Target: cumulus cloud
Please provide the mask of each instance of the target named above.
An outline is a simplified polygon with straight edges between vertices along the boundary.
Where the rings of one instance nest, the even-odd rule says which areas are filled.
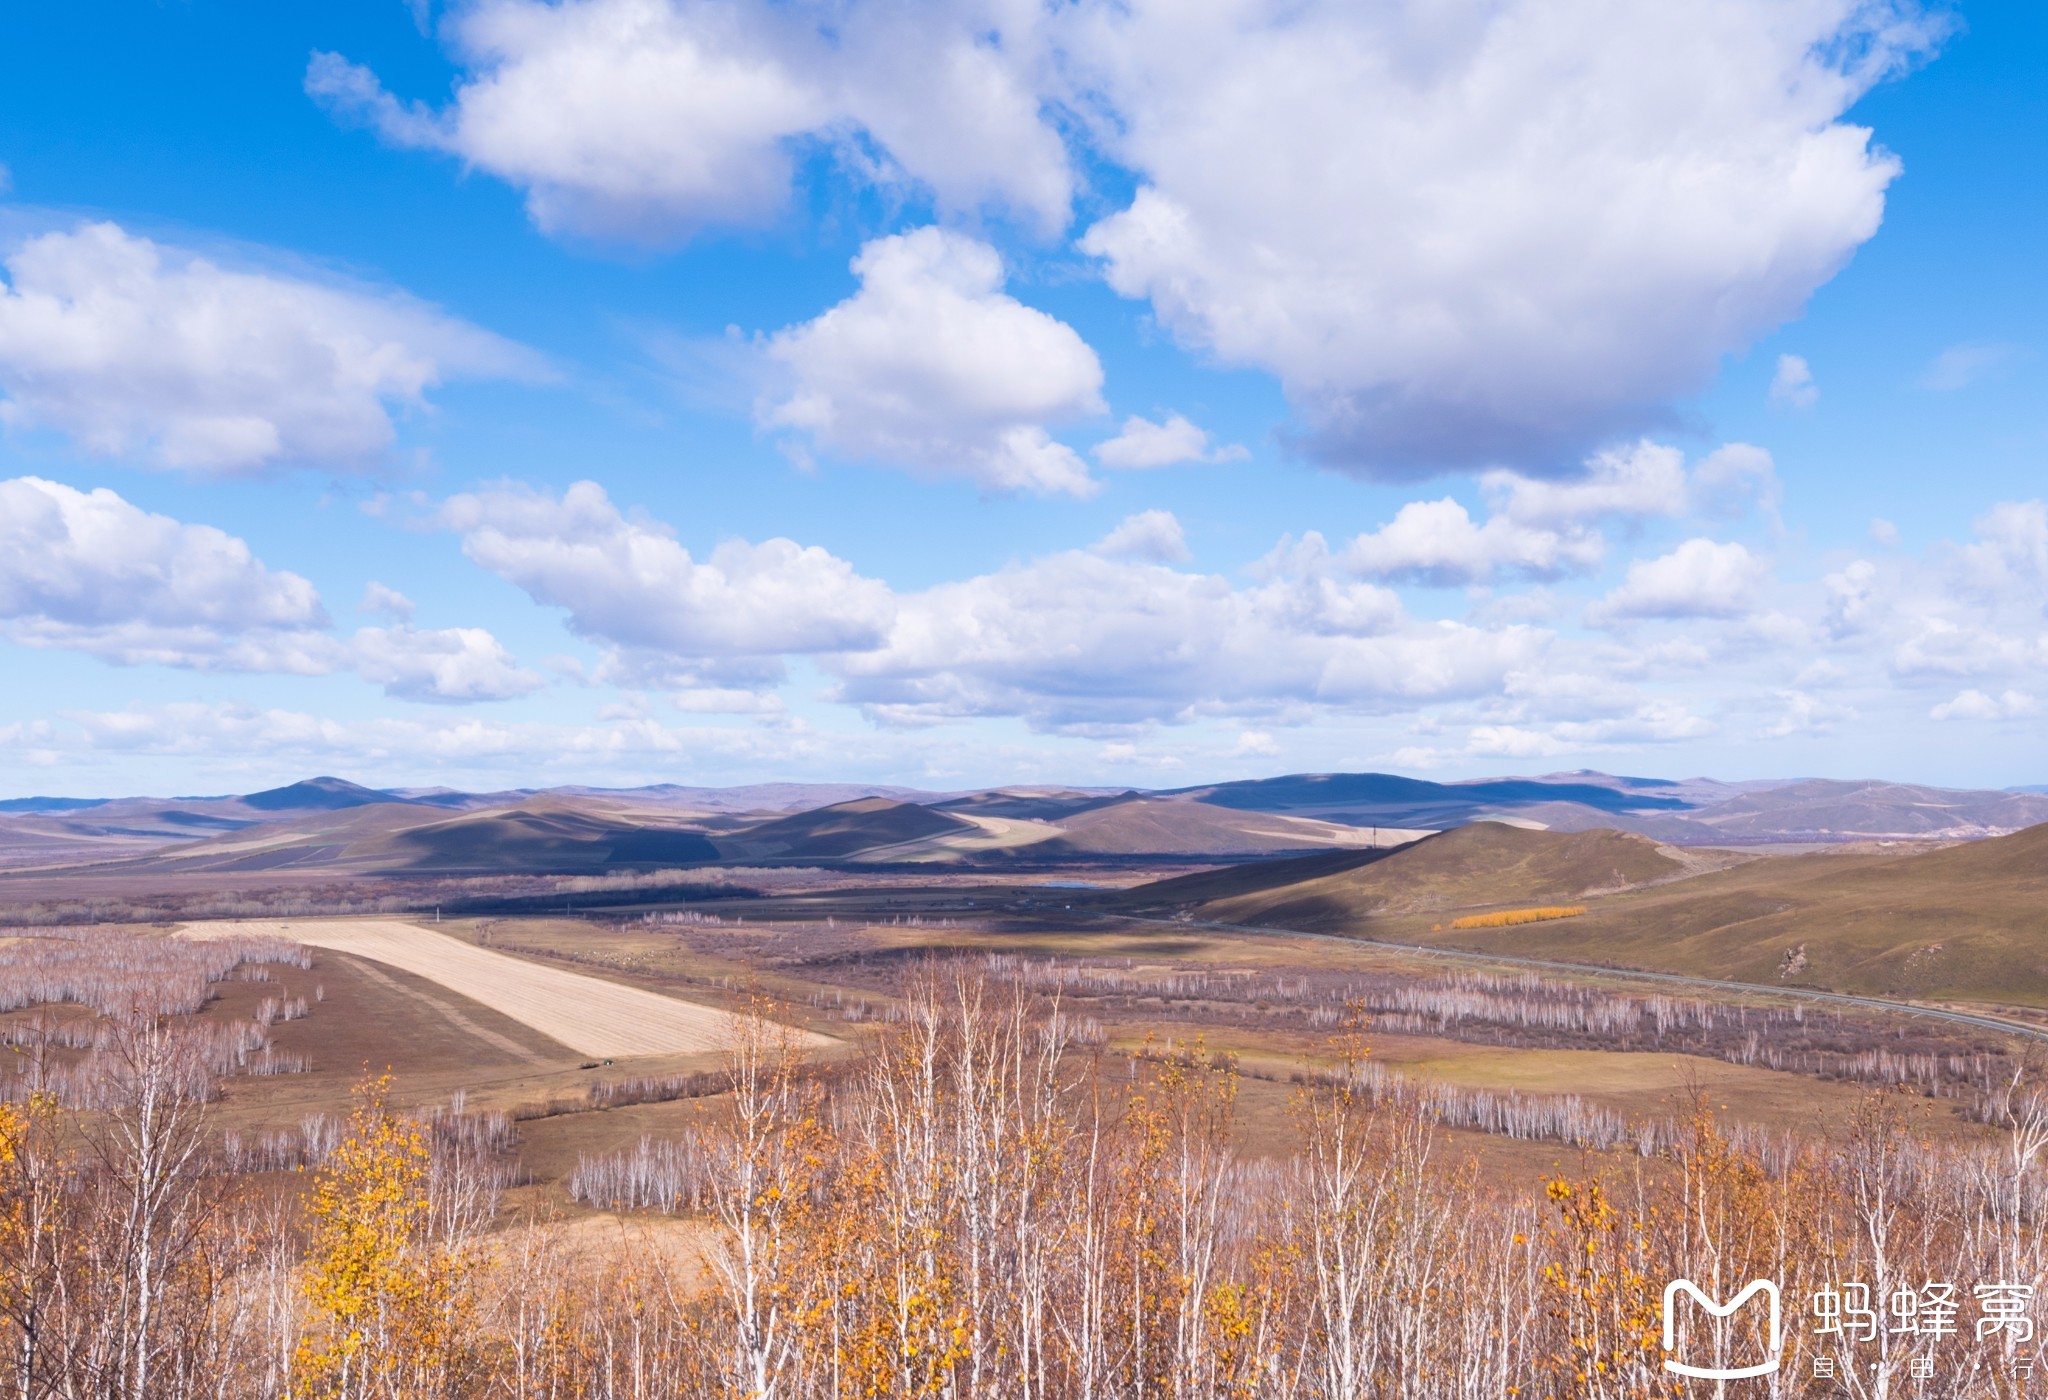
[[[1781,487],[1771,454],[1763,448],[1743,443],[1732,443],[1719,447],[1694,468],[1689,483],[1689,509],[1692,513],[1728,517],[1738,516],[1753,507],[1774,521],[1781,502]]]
[[[390,628],[362,628],[351,639],[355,668],[364,679],[383,686],[387,694],[407,700],[454,703],[509,699],[532,692],[545,684],[541,677],[518,667],[500,642],[487,630],[475,628],[419,629],[403,624]]]
[[[885,183],[914,182],[953,212],[991,206],[1018,211],[1048,233],[1065,225],[1073,182],[1066,153],[1016,48],[987,38],[1002,17],[970,3],[951,13],[877,5],[803,8],[742,3],[684,4],[665,0],[478,0],[448,27],[467,76],[443,110],[400,102],[367,70],[331,53],[313,56],[306,89],[337,114],[367,123],[395,144],[442,150],[526,190],[529,215],[543,230],[656,243],[674,241],[709,225],[759,225],[783,211],[806,146],[836,146],[846,161]]]
[[[1588,621],[1596,624],[1639,619],[1728,618],[1744,615],[1754,604],[1768,574],[1768,565],[1739,542],[1718,543],[1704,538],[1692,538],[1661,557],[1631,563],[1622,585],[1587,610]]]
[[[832,658],[844,698],[897,721],[1016,714],[1038,729],[1078,731],[1188,718],[1201,713],[1256,713],[1296,704],[1374,710],[1485,692],[1544,653],[1551,634],[1522,625],[1490,630],[1453,622],[1423,623],[1405,617],[1394,594],[1368,584],[1343,584],[1319,573],[1273,578],[1239,589],[1222,578],[1074,551],[902,597],[896,623],[882,648]]]
[[[850,564],[821,549],[778,538],[758,543],[726,540],[700,562],[661,523],[623,515],[597,483],[584,480],[560,495],[510,487],[452,497],[441,506],[441,523],[460,533],[467,557],[525,590],[536,602],[565,609],[573,632],[616,649],[622,677],[641,685],[723,681],[754,685],[781,679],[783,655],[867,648],[880,643],[893,617],[894,603],[885,584],[858,575]]]
[[[1994,624],[1996,620],[1920,613],[1907,620],[1889,661],[1894,675],[1903,679],[2010,674],[2048,666],[2048,634],[2038,630],[2038,623],[2026,631],[2007,631]]]
[[[1345,559],[1356,571],[1372,576],[1444,584],[1478,582],[1510,569],[1541,576],[1595,567],[1601,559],[1605,544],[1597,534],[1577,528],[1565,533],[1523,525],[1507,515],[1497,515],[1477,525],[1462,504],[1448,497],[1440,500],[1410,502],[1376,532],[1359,536],[1349,547]]]
[[[1628,447],[1604,450],[1588,458],[1577,476],[1561,480],[1537,479],[1504,470],[1487,473],[1482,479],[1483,489],[1499,511],[1524,525],[1551,527],[1581,523],[1609,516],[1630,518],[1681,515],[1689,509],[1691,492],[1681,450],[1645,439]]]
[[[1857,718],[1858,712],[1852,707],[1806,691],[1794,689],[1779,692],[1776,697],[1779,712],[1761,731],[1764,737],[1776,738],[1830,734],[1842,724]]]
[[[1556,529],[1609,519],[1625,521],[1698,515],[1733,516],[1753,506],[1767,513],[1776,511],[1780,493],[1773,460],[1767,450],[1745,443],[1724,444],[1689,469],[1680,449],[1644,438],[1632,444],[1600,451],[1587,458],[1576,474],[1551,480],[1508,471],[1490,471],[1481,477],[1482,491],[1497,512],[1520,525]]]
[[[6,254],[0,306],[0,423],[58,430],[92,453],[135,457],[152,465],[210,474],[246,473],[289,463],[344,469],[372,466],[394,440],[393,410],[421,406],[427,390],[447,378],[536,375],[539,363],[529,352],[393,291],[328,285],[273,272],[242,270],[129,233],[112,223],[89,223],[31,238]]]
[[[409,622],[416,613],[416,604],[404,594],[374,579],[366,587],[365,592],[357,610],[364,613],[382,613],[403,622]]]
[[[1127,418],[1118,436],[1097,444],[1091,451],[1106,468],[1144,470],[1192,462],[1212,462],[1242,459],[1250,455],[1238,444],[1211,449],[1207,432],[1180,414],[1170,414],[1162,424],[1135,415]]]
[[[1808,363],[1803,357],[1793,354],[1780,354],[1768,393],[1769,402],[1775,406],[1798,409],[1810,408],[1818,401],[1819,391]]]
[[[1666,445],[1644,440],[1592,455],[1576,477],[1554,481],[1501,470],[1483,474],[1480,485],[1492,512],[1482,524],[1455,498],[1409,502],[1382,528],[1355,538],[1344,555],[1351,568],[1368,575],[1446,586],[1484,582],[1510,572],[1543,579],[1591,571],[1604,560],[1607,542],[1597,523],[1700,514],[1735,516],[1753,505],[1774,512],[1779,492],[1771,455],[1748,444],[1725,444],[1688,471],[1682,451]]]
[[[1269,732],[1247,729],[1240,731],[1236,742],[1229,751],[1230,757],[1255,757],[1270,758],[1279,756],[1280,747]]]
[[[1993,593],[2020,588],[2034,591],[2048,585],[2048,503],[2039,500],[1998,503],[1973,522],[1977,539],[1959,550],[1966,577],[1974,586]]]
[[[1115,118],[1104,139],[1141,181],[1130,206],[1094,225],[1083,241],[1117,292],[1146,299],[1176,336],[1224,361],[1274,371],[1306,420],[1309,448],[1325,460],[1383,477],[1510,462],[1560,466],[1576,446],[1654,421],[1670,396],[1705,383],[1722,355],[1790,317],[1876,228],[1898,163],[1840,117],[1865,89],[1933,36],[1909,11],[1823,0],[1682,7],[1511,2],[1425,11],[1318,2],[1275,9],[1151,3],[1082,8],[1075,63],[1095,77]]]
[[[1106,558],[1146,560],[1157,563],[1185,562],[1192,557],[1181,524],[1171,512],[1154,508],[1128,517],[1092,547],[1090,551]]]
[[[992,490],[1089,495],[1097,488],[1080,456],[1048,435],[1047,426],[1102,413],[1102,365],[1072,327],[1005,294],[1002,259],[988,244],[943,229],[926,228],[872,241],[852,263],[862,285],[854,295],[808,322],[777,333],[768,343],[768,355],[788,372],[794,384],[786,396],[763,402],[759,415],[767,426],[799,430],[836,454],[908,466],[931,476],[964,476]]]
[[[1495,628],[1411,619],[1386,587],[1334,577],[1326,546],[1298,546],[1248,585],[1173,566],[1184,545],[1177,522],[1164,510],[1129,517],[1092,549],[1071,550],[913,592],[896,592],[822,549],[790,541],[728,542],[698,562],[660,522],[623,515],[599,486],[585,481],[560,495],[508,487],[450,498],[439,513],[471,559],[525,589],[538,602],[567,609],[570,628],[614,653],[606,677],[633,685],[722,690],[758,688],[782,679],[784,657],[804,654],[838,683],[834,694],[887,726],[902,727],[983,716],[1017,716],[1044,730],[1082,731],[1310,706],[1378,710],[1483,693],[1542,658],[1552,634],[1524,624]]]
[[[1104,188],[1134,188],[1128,204],[1090,226],[1081,242],[1116,291],[1146,301],[1172,335],[1219,361],[1275,373],[1300,415],[1304,445],[1325,461],[1384,478],[1494,465],[1563,469],[1587,447],[1666,419],[1671,398],[1704,384],[1722,358],[1787,320],[1877,229],[1898,162],[1843,116],[1874,83],[1931,50],[1946,25],[1915,1],[1747,0],[1672,6],[1541,0],[1436,7],[1088,0],[1062,7],[995,3],[772,5],[760,0],[476,0],[447,27],[464,76],[443,108],[404,103],[340,56],[317,55],[306,78],[313,96],[401,144],[443,150],[526,191],[531,216],[549,231],[664,241],[712,224],[760,224],[786,207],[797,167],[824,150],[851,179],[931,193],[943,211],[1009,208],[1048,236],[1067,227],[1079,167],[1105,166]]]
[[[329,621],[312,584],[299,575],[267,568],[240,539],[210,526],[188,524],[140,509],[108,488],[85,492],[38,477],[0,481],[0,625],[16,643],[83,651],[121,664],[160,663],[238,669],[325,670],[333,664],[332,650],[318,637]]]
[[[1836,638],[1850,637],[1870,630],[1884,605],[1878,570],[1870,561],[1858,559],[1823,577],[1823,588],[1826,599],[1824,622],[1827,633]]]
[[[539,678],[518,669],[496,639],[481,629],[364,628],[346,640],[332,635],[328,616],[312,584],[297,574],[271,569],[253,555],[246,542],[210,526],[189,524],[142,510],[105,487],[87,493],[37,477],[0,481],[0,634],[17,644],[79,651],[119,665],[152,664],[208,671],[320,675],[352,669],[396,697],[417,700],[466,701],[510,698],[538,687]]]
[[[1977,689],[1965,689],[1948,701],[1934,705],[1929,712],[1929,717],[1940,722],[1955,719],[1985,721],[2029,717],[2037,712],[2038,706],[2033,696],[2010,688],[1995,696]]]

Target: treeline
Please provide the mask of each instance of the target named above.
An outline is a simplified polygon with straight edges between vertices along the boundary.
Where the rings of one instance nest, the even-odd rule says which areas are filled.
[[[537,913],[608,902],[606,895],[639,901],[756,898],[762,872],[737,869],[664,869],[588,875],[365,876],[350,880],[274,880],[244,889],[216,889],[180,894],[164,890],[136,896],[88,894],[0,904],[0,926],[97,926],[206,920],[423,914],[439,908],[445,914],[486,915]]]
[[[192,1091],[212,1095],[220,1077],[236,1073],[267,1075],[299,1073],[308,1068],[303,1057],[272,1045],[270,1027],[306,1015],[306,998],[285,992],[262,999],[250,1020],[192,1020],[214,997],[217,985],[232,978],[269,983],[283,970],[307,971],[312,963],[309,949],[284,940],[257,936],[198,941],[139,936],[129,929],[16,929],[0,946],[0,1014],[34,1009],[34,1015],[0,1020],[0,1043],[12,1051],[0,1069],[0,1101],[23,1102],[41,1097],[71,1109],[104,1110],[121,1091],[124,1027],[140,1016],[170,1024]]]
[[[1767,1159],[1724,1134],[1703,1104],[1654,1158],[1585,1159],[1567,1175],[1504,1192],[1455,1159],[1425,1103],[1373,1088],[1364,1046],[1340,1032],[1330,1075],[1299,1090],[1289,1138],[1252,1157],[1236,1148],[1236,1074],[1228,1058],[1202,1054],[1133,1062],[1072,1044],[1058,1003],[959,967],[920,975],[861,1059],[827,1078],[806,1073],[789,1039],[761,1018],[737,1023],[725,1093],[691,1136],[650,1140],[619,1175],[584,1174],[577,1191],[593,1205],[674,1213],[613,1247],[544,1217],[506,1218],[516,1125],[455,1106],[409,1115],[374,1081],[297,1175],[253,1176],[225,1160],[175,1025],[148,1014],[123,1018],[111,1046],[109,1106],[83,1114],[39,1096],[0,1111],[0,1376],[18,1396],[228,1397],[911,1397],[1462,1400],[1513,1395],[1599,1400],[1684,1394],[1662,1365],[1658,1314],[1664,1280],[1686,1276],[1723,1299],[1753,1277],[1778,1280],[1790,1313],[1774,1397],[1838,1396],[1847,1373],[1857,1395],[2021,1394],[2020,1360],[2041,1368],[2038,1293],[1993,1316],[1975,1290],[2048,1283],[2042,1168],[2048,1109],[2023,1083],[2009,1086],[2003,1136],[1980,1147],[1922,1140],[1899,1094],[1872,1093],[1846,1131]],[[1950,1328],[1815,1334],[1804,1300],[1857,1284],[1879,1301],[1941,1285],[1962,1302]],[[1695,1363],[1753,1361],[1759,1340],[1740,1326],[1683,1338]]]
[[[1291,1024],[1327,1033],[1362,1013],[1377,1032],[1422,1035],[1517,1048],[1676,1052],[1853,1083],[1914,1089],[1975,1104],[1994,1095],[2016,1066],[2009,1054],[1966,1037],[1798,1004],[1772,1005],[1655,994],[1637,994],[1523,974],[1460,972],[1434,976],[1241,969],[1140,969],[1128,961],[1000,954],[966,961],[1035,990],[1105,1014],[1252,1022],[1266,1028]],[[843,991],[814,1001],[822,1010],[847,1002]],[[855,1002],[853,1020],[877,1013]]]

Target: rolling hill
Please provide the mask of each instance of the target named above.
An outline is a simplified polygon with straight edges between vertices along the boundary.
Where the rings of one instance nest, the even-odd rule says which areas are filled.
[[[124,859],[98,862],[89,869],[96,875],[224,876],[296,872],[312,875],[446,875],[499,873],[583,873],[623,867],[678,866],[715,860],[718,852],[700,831],[649,823],[640,817],[543,798],[500,809],[452,814],[435,806],[385,802],[354,805],[309,817],[257,826]]]
[[[1809,780],[1776,786],[1764,792],[1739,795],[1689,817],[1721,837],[1747,841],[1928,838],[1969,839],[2012,831],[2048,821],[2048,795],[2013,792],[1970,792],[1894,783]]]
[[[1642,836],[1611,830],[1568,833],[1537,831],[1484,821],[1426,837],[1393,850],[1286,860],[1155,883],[1131,892],[1131,899],[1183,906],[1194,901],[1200,918],[1222,922],[1276,925],[1314,931],[1358,931],[1363,924],[1397,915],[1431,915],[1496,906],[1563,904],[1694,875],[1707,865],[1698,855],[1671,849]]]
[[[1489,952],[1871,994],[2048,1006],[2048,825],[1957,845],[1848,848],[1746,859],[1723,853],[1677,850],[1622,832],[1553,833],[1475,824],[1380,855],[1330,855],[1269,862],[1144,885],[1119,897],[1126,907],[1176,911],[1198,920],[1269,926]],[[1585,904],[1581,917],[1501,928],[1451,929],[1455,915],[1563,902]]]
[[[1885,839],[1977,839],[2048,821],[2048,796],[2022,792],[1941,789],[1881,781],[1770,780],[1735,784],[1700,778],[1677,781],[1574,772],[1524,778],[1442,783],[1383,774],[1305,774],[1176,790],[1171,796],[1239,809],[1315,817],[1355,825],[1444,828],[1481,820],[1510,820],[1554,830],[1623,829],[1683,845],[1811,843]]]
[[[1505,823],[1561,834],[1625,830],[1672,847],[1757,848],[1899,839],[1928,843],[1982,839],[2048,821],[2048,793],[1952,790],[1885,782],[1668,780],[1574,772],[1446,783],[1382,773],[1299,774],[1154,792],[1037,785],[940,794],[854,784],[772,783],[721,789],[658,783],[631,789],[564,788],[476,793],[441,787],[382,790],[326,775],[238,796],[13,799],[0,814],[0,870],[58,875],[71,870],[237,874],[309,879],[317,873],[568,872],[623,866],[715,864],[984,866],[992,871],[1146,859],[1236,862],[1297,852],[1352,851],[1479,823]]]
[[[969,837],[981,828],[961,817],[923,806],[873,795],[755,824],[716,838],[717,856],[730,861],[792,863],[847,860],[878,849],[950,836]]]
[[[1242,855],[1370,846],[1376,840],[1370,829],[1305,817],[1234,809],[1205,802],[1134,796],[1090,803],[1072,812],[1047,818],[1059,831],[1042,846],[1027,847],[1029,854],[1041,856],[1059,853],[1106,855]]]
[[[244,806],[259,812],[285,812],[340,810],[360,806],[408,800],[330,776],[322,776],[281,787],[246,795],[239,799]]]

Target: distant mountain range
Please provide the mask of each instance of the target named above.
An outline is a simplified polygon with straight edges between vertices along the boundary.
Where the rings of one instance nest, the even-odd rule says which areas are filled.
[[[443,788],[374,789],[328,775],[244,795],[170,798],[22,798],[0,803],[0,864],[17,870],[63,866],[198,873],[301,870],[359,873],[552,872],[717,864],[995,865],[1163,857],[1233,860],[1279,854],[1383,848],[1426,833],[1487,821],[1558,833],[1616,829],[1675,846],[1775,846],[1885,840],[1977,840],[2048,822],[2048,792],[1952,790],[1879,781],[1651,779],[1581,772],[1445,783],[1387,774],[1301,774],[1154,791],[1027,786],[943,794],[889,786],[781,783],[717,789],[664,784],[628,789],[573,787],[471,793]]]

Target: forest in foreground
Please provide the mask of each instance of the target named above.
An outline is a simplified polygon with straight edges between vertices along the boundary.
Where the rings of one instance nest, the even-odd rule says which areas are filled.
[[[2035,1291],[2048,1267],[2040,1154],[2048,1142],[2048,1102],[2021,1074],[1996,1100],[2002,1135],[1971,1144],[1922,1137],[1909,1094],[1871,1089],[1844,1130],[1769,1147],[1726,1133],[1701,1097],[1672,1141],[1638,1154],[1589,1154],[1547,1179],[1503,1185],[1460,1160],[1425,1103],[1372,1092],[1369,1025],[1336,1028],[1331,1065],[1294,1092],[1295,1152],[1254,1158],[1231,1146],[1237,1067],[1198,1045],[1115,1062],[1074,1034],[1057,998],[981,972],[934,966],[907,975],[900,1013],[850,1061],[812,1066],[765,1002],[738,1017],[721,1087],[696,1129],[586,1172],[578,1191],[603,1213],[579,1221],[504,1206],[517,1172],[517,1138],[503,1118],[450,1106],[400,1112],[381,1076],[363,1079],[349,1117],[287,1164],[231,1147],[213,1120],[222,1048],[160,1006],[104,1017],[86,1048],[26,1043],[13,1101],[0,1107],[0,1335],[8,1393],[26,1397],[1097,1397],[1625,1397],[1702,1393],[1663,1368],[1662,1291],[1676,1277],[1726,1299],[1754,1278],[1776,1280],[1786,1301],[1780,1370],[1746,1392],[1779,1396],[2021,1395],[2040,1362]],[[1676,1341],[1694,1365],[1734,1365],[1769,1351],[1757,1315],[1714,1329],[1702,1313],[1681,1319]]]

